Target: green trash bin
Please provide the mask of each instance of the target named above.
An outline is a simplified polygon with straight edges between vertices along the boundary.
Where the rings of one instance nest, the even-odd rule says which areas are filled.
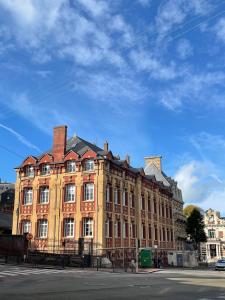
[[[141,249],[140,254],[140,267],[143,268],[148,268],[152,267],[152,253],[151,249]]]

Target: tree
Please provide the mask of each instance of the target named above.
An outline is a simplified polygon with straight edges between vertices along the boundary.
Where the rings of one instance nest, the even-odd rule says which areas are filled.
[[[190,238],[193,243],[195,250],[199,250],[200,248],[200,244],[201,242],[205,242],[207,241],[207,237],[204,230],[205,227],[203,217],[199,209],[195,208],[194,208],[190,214],[187,219],[186,226],[186,231]]]
[[[186,218],[188,218],[191,214],[194,209],[196,209],[200,211],[200,208],[198,206],[190,204],[191,205],[187,205],[183,210],[183,212]]]

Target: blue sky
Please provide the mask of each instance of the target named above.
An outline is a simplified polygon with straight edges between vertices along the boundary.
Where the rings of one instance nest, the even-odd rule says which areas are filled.
[[[144,156],[153,155],[162,155],[164,171],[178,180],[186,203],[196,203],[205,209],[211,207],[225,212],[225,155],[225,129],[225,1],[219,0],[107,0],[0,0],[0,152],[1,156],[0,173],[2,180],[15,181],[14,167],[20,164],[25,157],[31,154],[36,155],[50,147],[52,143],[52,128],[57,125],[68,124],[70,136],[76,134],[101,146],[106,138],[109,142],[110,148],[115,154],[119,153],[122,159],[128,152],[133,166],[144,166]]]

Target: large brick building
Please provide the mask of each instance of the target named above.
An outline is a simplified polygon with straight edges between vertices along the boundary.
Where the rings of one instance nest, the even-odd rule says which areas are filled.
[[[53,149],[38,157],[28,156],[16,170],[17,174],[15,203],[13,221],[13,234],[29,232],[33,235],[32,244],[39,249],[49,250],[49,244],[56,251],[62,244],[71,243],[81,237],[87,240],[93,239],[95,248],[112,250],[125,247],[130,248],[135,247],[136,237],[140,240],[141,247],[156,247],[162,251],[175,249],[173,206],[173,195],[171,188],[156,180],[155,176],[146,175],[143,169],[132,168],[128,158],[121,160],[110,152],[107,141],[102,149],[76,136],[67,140],[67,126],[54,127]]]

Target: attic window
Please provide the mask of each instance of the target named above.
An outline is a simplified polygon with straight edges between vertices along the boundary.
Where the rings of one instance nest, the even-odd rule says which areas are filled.
[[[69,161],[67,163],[67,172],[75,172],[76,170],[76,162],[73,160]]]
[[[49,175],[50,173],[51,168],[49,164],[43,164],[41,167],[41,175]]]
[[[32,177],[34,176],[34,167],[30,165],[28,166],[26,166],[25,172],[25,176]]]
[[[86,160],[84,164],[84,170],[87,171],[93,171],[94,169],[94,161],[91,159],[87,160]]]

